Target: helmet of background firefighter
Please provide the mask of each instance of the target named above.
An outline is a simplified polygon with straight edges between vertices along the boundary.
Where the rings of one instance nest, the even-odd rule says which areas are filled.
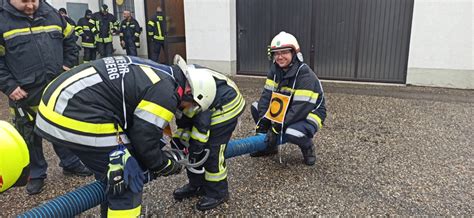
[[[295,36],[289,33],[282,31],[276,35],[272,40],[270,44],[270,51],[273,55],[273,52],[290,49],[294,51],[299,61],[302,62],[303,60],[303,56],[300,50],[300,47],[298,42]]]
[[[179,67],[183,72],[191,88],[193,99],[200,107],[203,111],[208,109],[214,100],[216,95],[217,90],[215,81],[213,77],[210,69],[204,68],[196,68],[195,65],[187,65],[184,59],[180,55],[175,55],[173,63]]]
[[[14,186],[23,186],[27,184],[29,173],[29,154],[28,149],[26,143],[22,137],[16,129],[9,123],[4,121],[0,121],[0,189],[0,193],[5,191]]]

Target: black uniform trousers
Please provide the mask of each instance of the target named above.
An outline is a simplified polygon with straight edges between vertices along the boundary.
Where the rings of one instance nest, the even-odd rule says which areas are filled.
[[[96,59],[96,48],[92,48],[84,47],[84,55],[83,60],[84,62],[88,62],[92,61]]]
[[[203,174],[196,174],[187,170],[190,186],[204,188],[205,196],[217,199],[223,198],[228,196],[228,187],[227,176],[223,179],[213,180],[208,178],[205,174],[211,173],[215,174],[216,173],[222,172],[222,168],[227,168],[224,155],[228,143],[231,138],[232,134],[236,127],[238,122],[238,117],[237,117],[216,126],[211,126],[209,140],[205,147],[205,148],[210,149],[210,154],[207,160],[203,165],[206,172]],[[196,169],[201,171],[202,167]]]
[[[159,63],[159,59],[162,47],[164,51],[164,41],[152,40],[151,43],[151,48],[150,59],[158,63]]]
[[[42,138],[35,133],[34,134],[35,119],[36,114],[32,114],[30,118],[26,113],[33,113],[34,109],[30,108],[39,105],[44,86],[27,89],[28,97],[19,103],[9,100],[10,109],[11,107],[15,113],[12,116],[12,121],[16,128],[27,144],[30,157],[30,179],[45,179],[47,176],[47,169],[48,165],[45,159],[43,151]],[[78,158],[69,149],[58,146],[53,143],[54,150],[60,160],[59,166],[66,169],[74,169],[81,166],[81,163]],[[18,108],[22,108],[20,113]]]
[[[107,57],[111,57],[113,53],[113,47],[112,42],[107,43],[97,42],[96,43],[97,49],[101,57],[102,58]]]
[[[134,41],[132,40],[125,40],[125,46],[126,52],[128,56],[137,56],[137,48]]]

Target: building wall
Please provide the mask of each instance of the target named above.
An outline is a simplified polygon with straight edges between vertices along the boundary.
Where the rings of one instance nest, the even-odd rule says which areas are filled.
[[[184,0],[186,39],[186,47],[187,59],[189,63],[194,63],[203,65],[229,75],[236,74],[236,0]]]
[[[472,0],[452,0],[448,1],[432,0],[415,0],[411,37],[408,67],[407,78],[407,84],[444,87],[474,89],[474,37],[473,33],[474,25],[473,4]]]

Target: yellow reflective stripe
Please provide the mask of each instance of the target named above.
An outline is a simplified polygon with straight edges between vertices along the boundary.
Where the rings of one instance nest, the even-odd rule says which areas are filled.
[[[137,107],[137,109],[140,109],[151,113],[158,117],[162,118],[163,119],[168,122],[170,122],[172,119],[174,115],[172,112],[161,106],[152,102],[144,100],[142,100]]]
[[[314,92],[310,90],[295,90],[294,96],[293,97],[293,101],[300,101],[309,102],[315,104],[319,95],[319,93]]]
[[[237,116],[245,107],[245,101],[243,97],[239,93],[236,97],[237,101],[238,99],[238,103],[235,107],[228,111],[223,111],[222,113],[218,112],[217,111],[217,115],[214,116],[214,113],[211,119],[211,126],[219,124],[229,120]]]
[[[224,162],[225,162],[225,158],[224,154],[226,146],[226,144],[222,144],[220,147],[219,156],[219,170],[220,172],[225,171]]]
[[[217,182],[221,181],[227,178],[227,167],[224,166],[225,161],[225,157],[224,155],[226,144],[222,144],[220,147],[218,160],[219,158],[218,167],[219,171],[217,173],[213,173],[206,170],[205,173],[205,179],[206,181]]]
[[[297,96],[305,96],[307,97],[314,98],[314,96],[318,96],[318,93],[314,92],[310,90],[295,90],[295,91],[294,95]]]
[[[46,106],[50,109],[48,110],[54,111],[54,107],[58,97],[64,88],[77,81],[83,78],[97,73],[95,69],[96,68],[90,67],[70,77],[63,82],[55,89],[50,98]]]
[[[266,79],[265,85],[269,85],[268,86],[276,88],[277,87],[277,83],[270,79]]]
[[[2,45],[0,45],[0,57],[3,56],[5,56],[5,47]]]
[[[188,129],[178,128],[175,132],[172,137],[175,138],[177,138],[185,141],[189,141],[191,133]]]
[[[39,26],[30,28],[26,28],[14,29],[3,33],[3,37],[6,41],[7,40],[20,35],[34,34],[44,32],[48,32],[57,31],[62,32],[62,28],[60,26],[56,25],[50,25],[46,26]]]
[[[307,117],[307,119],[312,120],[310,121],[316,122],[316,123],[318,126],[318,128],[322,128],[323,127],[321,118],[317,115],[312,113],[309,113]]]
[[[98,134],[113,134],[117,132],[114,123],[102,123],[98,124],[94,123],[89,123],[73,119],[62,115],[55,112],[50,108],[45,105],[43,101],[41,101],[39,107],[39,112],[48,120],[56,124],[69,129],[85,133]],[[124,132],[119,125],[119,132]]]
[[[124,210],[113,210],[109,208],[107,214],[108,217],[111,218],[116,218],[135,217],[139,217],[141,212],[141,205],[140,205],[137,207],[132,209]]]
[[[154,84],[160,81],[160,77],[156,74],[154,70],[147,66],[144,66],[140,65],[140,67],[143,71],[153,84]]]
[[[95,48],[95,43],[93,43],[81,42],[81,45],[84,47],[91,48]]]
[[[282,87],[281,90],[282,92],[291,93],[291,94],[295,92],[295,90],[289,87]]]
[[[163,34],[162,33],[161,26],[158,21],[157,22],[156,27],[157,25],[157,31],[158,35],[153,37],[156,39],[159,40],[164,40]]]
[[[15,109],[11,107],[9,107],[9,111],[11,116],[15,116]]]
[[[205,143],[207,142],[209,138],[210,133],[209,129],[206,133],[201,133],[197,128],[193,126],[191,134],[191,138],[200,142]]]

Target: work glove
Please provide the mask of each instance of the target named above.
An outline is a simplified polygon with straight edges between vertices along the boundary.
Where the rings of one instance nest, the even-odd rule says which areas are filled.
[[[271,129],[267,131],[266,136],[264,140],[265,144],[267,145],[267,149],[272,149],[276,147],[277,146],[277,142],[278,140],[279,134],[278,134]]]
[[[270,126],[270,121],[268,119],[264,118],[262,118],[258,123],[256,126],[256,134],[261,134],[261,133],[265,134],[268,130]]]
[[[162,176],[166,177],[171,175],[178,174],[180,173],[182,168],[181,164],[180,164],[173,160],[169,159],[168,159],[159,170],[152,171],[152,175],[153,179],[157,179],[155,178]]]
[[[138,193],[142,192],[145,178],[142,170],[139,165],[137,161],[129,152],[123,145],[118,145],[120,146],[109,155],[109,167],[107,175],[108,182],[107,183],[107,192],[115,196],[120,196],[128,189],[134,193]]]

